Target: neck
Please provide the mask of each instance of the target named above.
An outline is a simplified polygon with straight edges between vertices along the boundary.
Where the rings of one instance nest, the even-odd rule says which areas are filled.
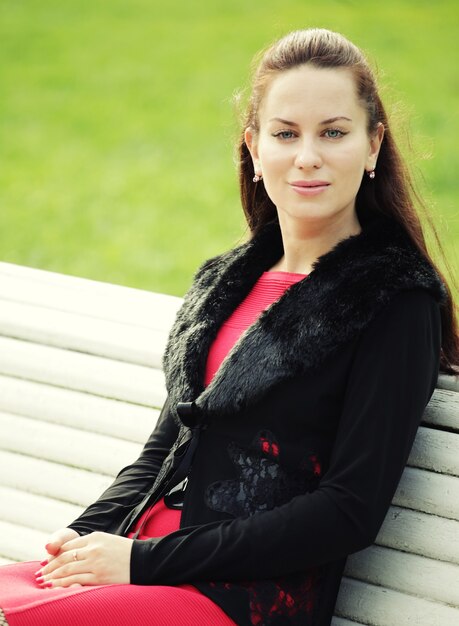
[[[305,274],[309,274],[315,261],[321,256],[329,251],[340,241],[361,232],[361,227],[355,212],[350,215],[327,222],[320,220],[310,221],[285,219],[285,215],[279,214],[279,221],[282,235],[284,254],[270,270]]]

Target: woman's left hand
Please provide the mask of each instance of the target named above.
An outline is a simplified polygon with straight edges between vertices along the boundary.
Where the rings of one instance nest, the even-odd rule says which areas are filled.
[[[60,553],[36,573],[37,583],[43,587],[67,587],[74,585],[126,584],[130,582],[130,559],[133,540],[120,536],[99,532],[96,532],[67,541],[62,547]]]

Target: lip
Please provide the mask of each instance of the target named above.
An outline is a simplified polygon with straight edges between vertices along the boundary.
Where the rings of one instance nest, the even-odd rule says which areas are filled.
[[[326,181],[318,180],[313,180],[309,181],[303,180],[297,180],[299,181],[294,181],[290,183],[292,186],[303,187],[310,187],[327,186],[331,184]]]
[[[330,182],[319,180],[312,180],[308,181],[304,180],[299,180],[297,181],[293,181],[289,183],[293,190],[300,195],[307,196],[312,196],[317,195],[326,190],[330,186]]]

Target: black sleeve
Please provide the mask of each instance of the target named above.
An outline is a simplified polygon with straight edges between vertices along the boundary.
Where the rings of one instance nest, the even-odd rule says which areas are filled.
[[[399,294],[368,326],[360,337],[349,377],[338,431],[329,468],[316,491],[298,496],[282,506],[248,517],[181,529],[164,537],[134,542],[131,558],[131,582],[137,584],[173,584],[201,580],[247,580],[279,576],[338,559],[373,543],[387,511],[407,460],[424,409],[435,387],[438,373],[440,345],[440,325],[439,306],[428,293],[418,290]]]
[[[97,531],[105,531],[121,522],[133,507],[141,500],[153,483],[161,467],[163,461],[177,437],[179,429],[169,410],[169,401],[166,400],[155,428],[138,459],[132,464],[127,466],[121,470],[114,481],[100,497],[96,502],[92,504],[73,522],[68,526],[82,535]]]

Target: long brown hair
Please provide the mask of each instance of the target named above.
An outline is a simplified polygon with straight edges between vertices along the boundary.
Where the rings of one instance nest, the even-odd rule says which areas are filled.
[[[356,198],[356,209],[359,215],[380,213],[390,217],[400,224],[424,257],[435,267],[428,251],[420,219],[415,207],[422,203],[414,187],[411,176],[396,144],[388,122],[388,118],[379,94],[374,74],[360,49],[340,34],[323,29],[310,29],[291,32],[276,42],[263,53],[254,74],[250,99],[247,108],[239,145],[239,173],[241,200],[247,222],[253,236],[266,224],[278,220],[276,208],[267,194],[263,184],[253,182],[254,171],[250,154],[244,138],[244,130],[249,127],[255,135],[259,130],[258,112],[267,88],[275,75],[303,64],[309,64],[319,68],[349,68],[353,73],[359,99],[367,112],[369,136],[373,135],[381,122],[384,126],[385,132],[378,158],[377,175],[374,180],[364,176]],[[454,366],[459,364],[459,336],[455,308],[450,289],[442,275],[447,292],[447,298],[441,309],[442,323],[442,348],[440,365],[443,372],[457,373]],[[438,235],[431,220],[430,225],[438,242]]]

